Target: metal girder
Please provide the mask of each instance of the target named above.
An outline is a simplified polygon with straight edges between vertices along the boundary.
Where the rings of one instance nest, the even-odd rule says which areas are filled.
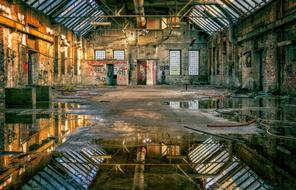
[[[95,20],[97,15],[101,13],[100,12],[96,12],[93,16],[92,14],[92,17],[89,17],[88,20],[86,20],[82,22],[78,25],[73,28],[74,31],[78,29],[77,28],[81,28],[82,27],[83,29],[83,26],[89,24],[89,26],[91,22]],[[79,29],[77,30],[80,31]]]
[[[138,17],[138,15],[100,15],[97,17],[104,18],[131,18]],[[177,15],[145,15],[145,17],[158,18],[165,18],[178,17],[182,17]],[[193,17],[206,18],[214,18],[225,19],[225,17],[223,16],[210,16],[212,15],[206,16],[195,16],[189,15],[187,16],[181,16],[189,18]],[[55,18],[60,18],[71,19],[80,18],[84,19],[88,17],[86,16],[83,15],[79,16],[71,16],[57,17]]]
[[[90,24],[91,25],[87,26],[80,30],[80,33],[84,35],[85,34],[86,34],[90,31],[93,26]],[[94,21],[102,21],[102,19],[100,18],[98,18]]]

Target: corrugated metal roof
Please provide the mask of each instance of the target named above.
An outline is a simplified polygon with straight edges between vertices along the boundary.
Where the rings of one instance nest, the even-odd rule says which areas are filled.
[[[235,156],[230,153],[225,147],[218,142],[215,141],[211,138],[209,138],[201,144],[195,147],[188,155],[191,162],[197,173],[205,176],[206,180],[205,189],[273,189],[263,180],[251,169],[245,164],[241,161]]]

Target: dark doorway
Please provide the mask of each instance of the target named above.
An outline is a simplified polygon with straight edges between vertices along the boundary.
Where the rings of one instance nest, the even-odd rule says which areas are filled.
[[[258,89],[259,91],[263,91],[264,83],[264,69],[263,54],[263,50],[258,50],[255,54],[255,61],[258,65],[259,68],[257,69],[259,70],[258,75]]]
[[[107,81],[106,79],[107,85],[114,85],[114,65],[112,64],[107,64]]]
[[[140,85],[146,85],[147,83],[147,61],[145,60],[139,60],[137,63],[137,84]]]
[[[264,72],[263,57],[263,51],[260,51],[259,54],[259,90],[262,91],[263,89],[264,76]]]
[[[33,73],[34,59],[34,54],[36,54],[35,52],[31,51],[29,51],[28,54],[28,85],[32,85],[33,83],[33,75],[34,71]]]

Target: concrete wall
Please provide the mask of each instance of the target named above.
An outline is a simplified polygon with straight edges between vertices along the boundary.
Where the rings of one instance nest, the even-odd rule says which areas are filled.
[[[189,26],[183,26],[179,28],[174,29],[170,33],[170,29],[160,30],[130,30],[126,29],[125,31],[113,29],[114,30],[100,30],[90,36],[87,45],[87,60],[91,61],[95,59],[94,54],[95,50],[106,50],[106,61],[113,59],[113,50],[125,50],[125,60],[123,60],[128,62],[127,70],[130,85],[137,85],[137,61],[154,60],[157,64],[157,69],[156,73],[157,77],[157,84],[163,84],[161,83],[172,84],[197,83],[201,81],[205,82],[208,78],[206,39],[207,35],[202,32],[198,32],[193,29],[189,29]],[[169,72],[170,65],[169,64],[169,50],[181,50],[181,74],[177,76],[171,76]],[[200,52],[199,75],[195,76],[189,76],[188,67],[188,50],[199,50]],[[106,72],[101,75],[96,82],[89,75],[91,68],[85,64],[84,79],[83,83],[88,84],[104,84]],[[101,72],[105,67],[102,68],[95,68]]]
[[[295,60],[295,42],[296,38],[295,21],[295,10],[296,4],[288,0],[275,0],[265,6],[246,18],[239,21],[235,28],[238,40],[237,44],[231,44],[228,39],[227,34],[227,30],[222,31],[213,36],[208,42],[209,49],[208,54],[212,56],[209,58],[210,72],[210,79],[212,84],[228,87],[235,87],[246,88],[252,90],[260,90],[259,78],[260,76],[259,53],[262,52],[263,70],[263,91],[270,92],[280,92],[295,95],[296,83]]]

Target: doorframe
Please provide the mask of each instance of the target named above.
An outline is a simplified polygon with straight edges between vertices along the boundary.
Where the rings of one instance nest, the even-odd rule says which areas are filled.
[[[106,78],[106,84],[109,85],[114,85],[114,64],[106,64],[107,69]],[[112,76],[109,77],[109,67],[112,66]],[[111,84],[109,84],[109,78],[111,78],[112,79]]]
[[[36,63],[34,64],[32,59],[32,55],[36,54],[39,52],[29,49],[28,52],[28,74],[27,72],[28,76],[28,85],[34,85],[34,73],[35,67],[34,69],[35,64],[38,64]]]
[[[264,69],[265,71],[264,67],[265,69],[264,58],[263,60],[265,51],[262,47],[262,49],[256,49],[258,50],[254,51],[255,55],[253,56],[255,56],[255,60],[258,65],[257,64],[258,72],[258,91],[263,91],[264,89],[264,84],[265,76]]]

